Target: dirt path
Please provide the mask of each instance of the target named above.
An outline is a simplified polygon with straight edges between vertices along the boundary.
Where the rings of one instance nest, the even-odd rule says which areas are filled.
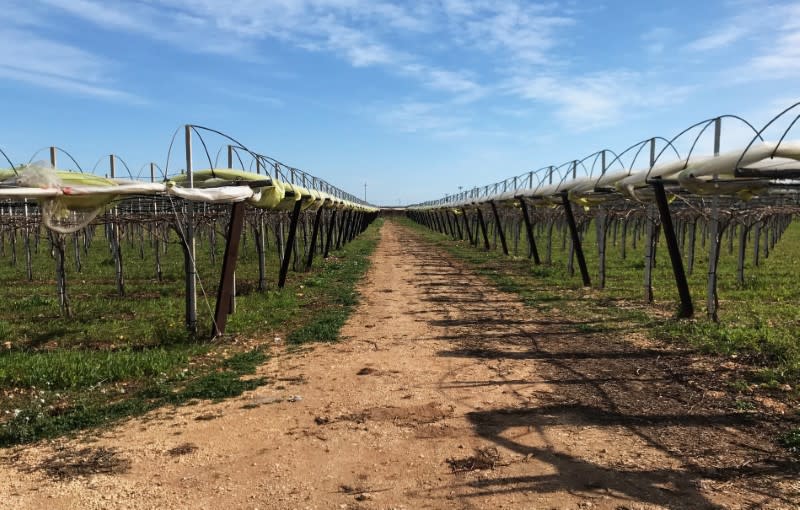
[[[236,400],[165,410],[115,427],[89,443],[76,440],[16,449],[12,461],[0,464],[0,508],[524,508],[795,508],[800,502],[798,475],[780,461],[780,454],[767,439],[772,423],[729,411],[729,396],[703,377],[712,368],[706,360],[632,338],[611,338],[593,332],[585,324],[538,316],[510,294],[500,292],[441,253],[432,252],[408,230],[388,221],[362,292],[361,307],[344,328],[342,342],[274,356],[261,370],[272,383]],[[108,473],[52,479],[79,470],[87,459]],[[36,467],[55,455],[62,460],[49,474]]]

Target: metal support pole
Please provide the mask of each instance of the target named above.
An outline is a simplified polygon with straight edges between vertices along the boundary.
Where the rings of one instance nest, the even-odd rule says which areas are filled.
[[[234,277],[238,256],[238,252],[245,214],[245,202],[238,202],[233,204],[231,211],[231,216],[228,227],[227,238],[215,309],[214,322],[212,326],[212,338],[225,333],[227,318],[230,311],[230,302],[234,288]]]
[[[232,276],[231,293],[230,291],[228,300],[229,306],[229,313],[233,314],[236,310],[236,298],[237,294],[236,275],[234,270]],[[233,168],[233,161],[234,153],[232,145],[228,144],[227,147],[227,166],[229,169]],[[259,250],[259,262],[261,266],[260,269],[263,269],[264,257],[263,250]],[[260,270],[259,279],[259,286],[260,290],[264,290],[261,287],[263,283],[263,272]]]
[[[278,287],[280,288],[284,287],[294,244],[296,233],[302,202],[302,200],[296,200],[295,202],[290,221],[290,225],[287,242],[285,248],[284,255],[279,275]]]
[[[712,197],[709,253],[709,257],[707,281],[707,312],[708,318],[715,322],[718,322],[718,309],[719,303],[717,289],[717,273],[720,251],[721,232],[720,225],[720,201],[719,194],[715,193]],[[720,151],[721,129],[721,118],[715,118],[714,141],[714,157],[719,156]],[[714,174],[711,179],[714,182],[718,181],[718,175]]]
[[[527,205],[524,199],[520,197],[519,200],[522,212],[529,244],[529,257],[532,256],[535,264],[540,265],[541,263],[533,232],[532,226]]]
[[[499,234],[504,255],[509,255],[506,239],[496,205],[494,201],[490,200],[489,202],[492,209],[498,234]]]
[[[312,266],[314,254],[316,247],[321,218],[324,208],[320,207],[317,212],[314,222],[313,226],[311,239],[310,244],[308,251],[308,257],[306,265],[307,270],[311,268]]]
[[[658,177],[650,181],[655,191],[655,197],[659,212],[664,235],[672,265],[676,283],[681,301],[678,313],[678,318],[688,318],[692,316],[694,310],[691,296],[678,241],[674,228],[664,187],[660,177]]]
[[[330,250],[333,237],[333,232],[335,224],[337,211],[335,208],[332,212],[329,222],[326,239],[323,258],[327,259],[329,255]]]
[[[567,223],[570,231],[575,254],[577,258],[584,286],[589,287],[591,282],[584,256],[576,223],[570,202],[566,191],[561,192],[563,206],[564,206]]]
[[[654,300],[653,288],[652,284],[653,280],[653,269],[655,265],[655,254],[656,232],[657,234],[655,212],[652,205],[648,205],[646,213],[646,231],[645,240],[644,271],[643,275],[644,285],[644,300],[651,304]],[[651,138],[649,143],[650,147],[650,169],[655,165],[655,138]]]
[[[485,250],[490,250],[490,244],[488,238],[486,227],[482,212],[478,205],[477,211],[479,223],[483,237]]]
[[[190,201],[184,201],[186,213],[186,223],[183,235],[184,247],[185,289],[185,315],[187,330],[194,335],[197,331],[196,286],[195,250],[194,227],[194,204]],[[185,141],[186,171],[189,187],[193,189],[192,154],[192,129],[191,125],[185,125]]]
[[[125,296],[125,291],[123,265],[121,244],[119,230],[117,223],[118,210],[115,206],[112,213],[113,218],[110,225],[111,233],[111,241],[114,253],[115,273],[118,294],[121,298]],[[116,177],[116,172],[115,157],[112,153],[109,157],[109,168],[111,180]]]

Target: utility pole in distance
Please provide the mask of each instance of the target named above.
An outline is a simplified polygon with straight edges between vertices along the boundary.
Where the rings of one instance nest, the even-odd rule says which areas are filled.
[[[367,200],[367,184],[365,181],[364,186],[364,201],[366,204]]]

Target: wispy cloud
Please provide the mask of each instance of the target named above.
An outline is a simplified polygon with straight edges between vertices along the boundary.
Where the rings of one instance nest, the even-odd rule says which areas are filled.
[[[691,90],[688,86],[653,85],[652,80],[640,73],[632,71],[609,71],[580,76],[571,76],[567,77],[560,75],[540,76],[527,79],[520,77],[514,79],[508,85],[509,91],[522,97],[533,101],[554,107],[556,116],[570,128],[579,131],[617,124],[622,120],[635,114],[636,110],[658,108],[681,101]]]
[[[439,137],[449,137],[462,136],[468,133],[469,120],[465,115],[454,114],[447,105],[426,102],[412,101],[407,101],[396,105],[380,105],[372,108],[370,114],[375,115],[379,122],[393,130],[406,133],[427,133]]]
[[[706,35],[689,43],[686,47],[689,51],[704,52],[726,48],[750,34],[752,29],[742,20],[737,18],[739,21],[733,21],[728,25],[713,31]]]
[[[463,101],[480,97],[480,87],[462,71],[442,68],[426,61],[425,57],[397,47],[387,40],[399,34],[414,34],[432,31],[436,10],[425,2],[410,6],[388,2],[365,0],[297,0],[289,2],[282,0],[263,1],[249,0],[225,3],[196,0],[156,0],[146,3],[116,5],[94,0],[43,0],[51,7],[106,29],[123,30],[175,45],[191,52],[222,54],[244,59],[257,59],[265,57],[261,43],[267,40],[278,40],[309,51],[332,53],[357,68],[382,67],[390,72],[417,80],[423,87],[459,95]],[[380,36],[388,31],[386,39]]]
[[[0,78],[26,83],[32,86],[41,87],[105,99],[144,104],[144,100],[117,87],[110,78],[114,64],[110,61],[78,48],[55,40],[44,38],[26,29],[2,28],[0,32]]]
[[[644,47],[648,54],[655,56],[660,56],[669,46],[675,35],[675,31],[669,27],[658,26],[647,30],[641,37]]]
[[[508,54],[513,60],[539,64],[552,62],[550,51],[566,38],[558,37],[558,31],[574,24],[575,20],[567,16],[556,14],[554,5],[511,1],[513,2],[479,2],[481,7],[466,11],[459,6],[449,12],[458,24],[462,25],[473,46],[487,52],[499,52]]]
[[[773,31],[773,39],[768,46],[764,47],[763,51],[749,60],[741,69],[742,73],[741,78],[754,80],[771,79],[779,79],[800,76],[800,21],[797,16],[800,16],[800,5],[797,5],[792,13],[794,17],[786,20]]]

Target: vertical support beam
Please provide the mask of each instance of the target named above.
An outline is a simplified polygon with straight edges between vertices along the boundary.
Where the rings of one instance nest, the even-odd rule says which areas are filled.
[[[520,204],[526,231],[529,247],[529,257],[533,257],[534,263],[536,265],[540,265],[541,263],[533,232],[532,226],[527,205],[523,197],[518,198]]]
[[[119,229],[117,222],[118,211],[115,206],[112,213],[113,218],[110,226],[111,232],[111,240],[115,265],[115,275],[118,295],[121,297],[125,296],[124,276],[122,255]],[[111,180],[116,177],[116,172],[115,157],[112,153],[109,157],[109,168]]]
[[[279,275],[278,287],[283,288],[285,284],[295,239],[296,233],[302,202],[302,200],[296,200],[294,206],[290,220],[290,224],[289,231]]]
[[[190,201],[184,201],[186,213],[186,223],[183,235],[184,247],[185,291],[185,319],[187,330],[192,334],[196,334],[197,330],[196,287],[194,222],[194,204]],[[192,125],[185,125],[185,143],[186,171],[189,187],[193,189],[192,148]]]
[[[488,238],[485,222],[480,206],[476,207],[480,227],[484,242],[484,247],[486,251],[490,251],[490,244]]]
[[[229,313],[233,314],[236,310],[236,296],[237,294],[235,269],[232,276],[232,283],[231,290],[228,301],[229,305]],[[264,278],[265,256],[262,249],[259,253],[259,290],[264,290]],[[229,169],[233,167],[233,159],[234,153],[232,145],[228,144],[227,147],[227,166]],[[238,251],[238,243],[237,245],[237,253]]]
[[[604,205],[600,205],[595,218],[598,250],[598,278],[599,282],[598,287],[604,290],[606,283],[606,277],[607,241],[607,236],[609,224],[608,213]],[[605,175],[606,171],[606,152],[604,149],[601,153],[601,175]]]
[[[656,177],[652,182],[655,193],[656,202],[659,212],[664,235],[671,261],[674,275],[680,299],[680,305],[678,313],[678,318],[688,318],[692,317],[694,310],[691,296],[678,241],[675,232],[664,187],[660,177]]]
[[[310,247],[308,250],[308,257],[306,265],[307,270],[312,267],[313,259],[316,248],[317,241],[321,219],[324,208],[321,205],[318,210],[314,220],[311,239],[310,243]]]
[[[323,258],[326,259],[328,258],[331,245],[333,237],[334,228],[336,221],[337,209],[333,209],[329,222],[326,239],[326,242],[324,250]]]
[[[589,287],[591,282],[582,248],[579,234],[570,202],[569,201],[567,191],[562,191],[561,194],[567,222],[571,235],[572,242],[579,266],[584,287]]]
[[[739,285],[744,285],[745,280],[744,273],[745,260],[747,237],[749,228],[743,221],[739,227],[739,241],[737,263],[737,281]]]
[[[495,224],[497,229],[497,233],[499,234],[504,255],[509,255],[505,234],[503,230],[501,222],[497,208],[495,203],[492,199],[489,202],[491,206],[495,220]]]
[[[215,309],[214,320],[211,333],[212,337],[220,336],[225,333],[227,318],[230,311],[230,303],[234,286],[234,278],[241,235],[244,222],[245,210],[245,202],[237,202],[232,205],[231,215],[227,231],[227,238]]]
[[[607,211],[603,205],[600,205],[595,216],[596,228],[596,233],[598,249],[598,288],[604,289],[606,282],[606,264],[608,217]]]
[[[57,151],[56,147],[52,146],[49,149],[50,159],[50,163],[53,168],[56,168],[57,160]]]
[[[644,275],[644,298],[648,303],[652,303],[654,299],[653,289],[652,285],[655,251],[656,230],[655,215],[652,206],[648,205],[646,215],[646,233],[645,246]],[[655,138],[650,139],[650,169],[655,165]]]

